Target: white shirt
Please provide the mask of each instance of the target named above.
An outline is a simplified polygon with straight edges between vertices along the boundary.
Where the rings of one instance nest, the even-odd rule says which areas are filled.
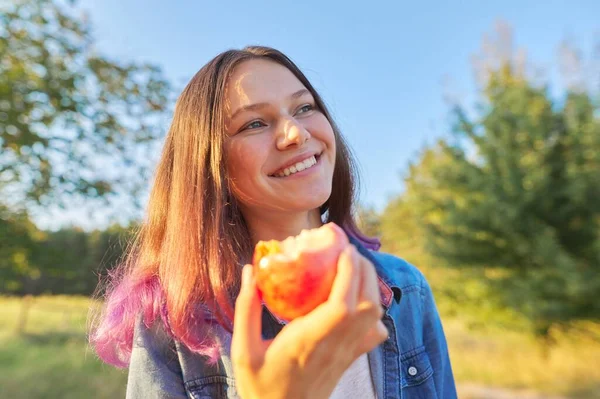
[[[349,367],[342,376],[331,395],[329,399],[348,399],[352,398],[363,399],[376,399],[376,395],[371,375],[370,367],[367,354],[363,354],[356,360]]]

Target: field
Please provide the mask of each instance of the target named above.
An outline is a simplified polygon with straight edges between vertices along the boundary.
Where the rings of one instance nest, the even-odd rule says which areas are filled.
[[[23,299],[0,297],[0,398],[124,398],[127,371],[115,369],[98,361],[86,344],[85,337],[86,318],[90,302],[86,297],[38,297],[31,302],[28,319],[21,334],[16,333]],[[469,331],[459,319],[444,319],[454,371],[462,398],[600,398],[600,343],[572,334],[560,337],[556,346],[545,360],[535,341],[527,335],[500,330]]]
[[[93,398],[125,398],[126,371],[114,369],[98,361],[86,344],[85,328],[88,309],[90,301],[83,297],[59,297],[38,297],[31,305],[27,322],[23,334],[16,334],[15,330],[21,308],[21,299],[13,298],[0,298],[0,305],[0,379],[0,398],[53,398],[70,399]]]

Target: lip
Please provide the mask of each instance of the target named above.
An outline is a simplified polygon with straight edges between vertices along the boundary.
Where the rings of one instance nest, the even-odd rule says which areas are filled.
[[[307,152],[299,155],[292,158],[284,164],[276,169],[271,173],[268,175],[271,177],[276,177],[275,174],[279,171],[294,165],[299,162],[314,156],[316,157],[318,162],[319,158],[322,153],[314,151],[315,152]]]

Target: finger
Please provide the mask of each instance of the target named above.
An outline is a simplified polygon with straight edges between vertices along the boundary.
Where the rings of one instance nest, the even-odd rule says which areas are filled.
[[[378,322],[380,322],[383,315],[383,310],[380,304],[374,303],[371,301],[363,301],[358,306],[355,315],[353,325],[354,334],[357,336],[357,339],[362,339],[367,333],[370,330],[376,326]]]
[[[341,254],[338,260],[336,276],[332,286],[331,292],[329,296],[329,300],[339,305],[343,304],[348,310],[353,311],[356,307],[358,300],[358,294],[360,286],[360,273],[356,250],[353,245],[349,244]]]
[[[259,351],[263,348],[261,331],[262,327],[262,307],[258,295],[252,267],[251,265],[245,265],[242,271],[242,286],[236,302],[231,350],[232,360],[235,358],[239,363],[244,363],[245,366],[251,366],[263,354]]]
[[[383,333],[387,336],[386,330],[381,320],[384,312],[381,304],[380,293],[377,274],[374,265],[366,258],[359,255],[360,260],[361,286],[360,301],[357,307],[356,318],[361,321],[355,323],[356,327],[357,340],[371,342],[370,339],[379,342]],[[369,338],[365,338],[368,334]]]
[[[362,316],[362,324],[364,328],[357,349],[356,356],[372,350],[384,341],[389,335],[388,331],[381,319],[383,315],[383,309],[381,305],[380,293],[377,273],[372,263],[366,258],[361,256],[361,267],[362,283],[360,297],[360,302],[358,306],[358,314]]]
[[[359,346],[358,345],[356,356],[360,356],[361,354],[369,352],[375,348],[387,339],[389,335],[389,333],[387,329],[381,320],[378,320],[377,324],[369,330]]]
[[[314,309],[310,314],[300,320],[310,326],[306,330],[308,333],[302,338],[307,342],[319,342],[332,334],[335,336],[340,328],[344,329],[350,316],[355,312],[358,301],[358,296],[360,285],[360,272],[355,250],[354,245],[348,244],[339,256],[337,266],[336,274],[328,300],[323,304]]]

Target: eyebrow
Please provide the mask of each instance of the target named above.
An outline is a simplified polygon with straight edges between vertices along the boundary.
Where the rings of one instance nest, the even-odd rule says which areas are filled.
[[[229,120],[234,120],[237,115],[243,112],[248,111],[255,111],[266,107],[270,104],[263,102],[262,103],[258,103],[246,105],[241,107],[234,112]],[[296,99],[306,94],[310,94],[309,90],[304,88],[297,91],[289,96],[289,99]]]

